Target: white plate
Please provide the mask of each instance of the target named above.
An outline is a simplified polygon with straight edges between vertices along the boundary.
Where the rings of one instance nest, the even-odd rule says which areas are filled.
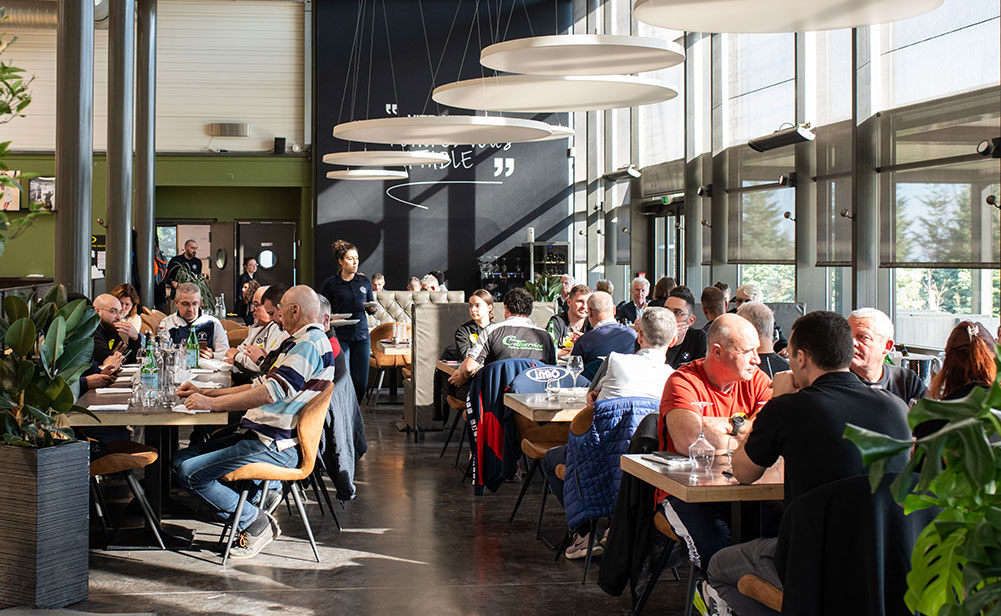
[[[333,321],[342,320],[347,319],[352,316],[352,313],[335,313],[330,316],[332,322]]]
[[[357,319],[348,319],[344,320],[331,321],[331,325],[335,327],[339,327],[353,325],[357,324],[361,320]]]

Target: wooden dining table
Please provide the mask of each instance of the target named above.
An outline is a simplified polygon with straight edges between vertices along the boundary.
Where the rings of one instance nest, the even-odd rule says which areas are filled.
[[[171,477],[170,461],[177,444],[177,431],[180,426],[225,426],[228,422],[228,412],[201,412],[191,413],[176,411],[164,406],[147,409],[131,406],[124,410],[91,410],[97,419],[84,414],[65,415],[66,425],[81,428],[101,426],[144,426],[144,443],[158,450],[158,459],[145,469],[144,490],[155,516],[160,519],[169,496]],[[94,406],[114,404],[127,404],[132,390],[130,383],[120,382],[109,388],[122,391],[118,393],[98,393],[96,389],[88,390],[75,404],[89,409]],[[223,387],[229,387],[231,383],[230,371],[222,370],[216,372],[191,375],[193,380],[209,383],[217,383]],[[177,534],[167,532],[164,540]]]
[[[724,475],[729,466],[725,455],[717,455],[712,468],[695,470],[691,467],[671,468],[655,461],[656,457],[652,454],[627,454],[620,457],[620,468],[625,472],[688,503],[731,502],[731,533],[734,543],[744,542],[760,536],[761,512],[760,504],[765,501],[775,501],[784,499],[784,465],[781,457],[777,464],[765,470],[761,478],[751,484],[742,484],[735,479]]]
[[[404,356],[409,357],[411,354],[411,346],[410,342],[402,343],[395,343],[378,339],[372,339],[372,347],[384,355],[397,356]]]
[[[504,405],[517,413],[535,422],[570,422],[584,407],[586,403],[583,395],[572,401],[568,396],[562,394],[558,400],[548,400],[546,393],[518,393],[504,395]]]

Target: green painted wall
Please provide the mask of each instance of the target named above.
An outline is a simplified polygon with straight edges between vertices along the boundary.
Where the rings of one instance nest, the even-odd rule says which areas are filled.
[[[239,156],[159,155],[156,161],[156,218],[161,219],[200,219],[226,221],[242,219],[296,220],[302,245],[300,253],[300,280],[311,280],[313,276],[311,162],[306,156]],[[34,273],[52,276],[56,248],[54,244],[55,220],[63,198],[56,187],[56,213],[39,219],[20,237],[7,245],[0,263],[0,277],[15,277]],[[99,230],[97,218],[104,218],[106,209],[106,174],[105,155],[95,155],[93,166],[93,198],[92,232]],[[5,160],[10,169],[38,175],[54,175],[54,157],[50,154],[23,154],[11,156]],[[27,195],[22,193],[22,205],[27,204]]]

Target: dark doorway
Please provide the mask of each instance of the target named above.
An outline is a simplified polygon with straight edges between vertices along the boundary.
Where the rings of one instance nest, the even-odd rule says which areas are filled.
[[[255,278],[261,285],[280,283],[291,286],[297,284],[298,275],[296,222],[269,222],[250,221],[237,223],[237,261],[239,265],[234,269],[237,279],[243,272],[243,261],[252,256],[258,261],[258,269]]]

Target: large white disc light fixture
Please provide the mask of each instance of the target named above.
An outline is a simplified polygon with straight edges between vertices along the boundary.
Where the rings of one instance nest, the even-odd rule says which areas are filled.
[[[896,21],[923,14],[942,5],[945,0],[778,0],[634,0],[633,13],[637,20],[659,27],[696,32],[767,33],[816,31],[846,28]]]
[[[358,180],[381,181],[402,179],[406,179],[409,177],[406,171],[369,168],[362,169],[350,169],[331,171],[326,174],[327,179],[340,180]]]
[[[685,60],[685,52],[680,44],[655,38],[621,35],[552,35],[517,39],[494,44],[482,49],[480,57],[481,64],[487,68],[510,73],[557,76],[626,74],[657,70],[677,65]]]
[[[553,133],[549,136],[534,140],[535,141],[551,141],[573,137],[575,133],[573,129],[557,125],[549,125]]]
[[[323,163],[340,165],[390,167],[397,166],[413,166],[439,164],[449,162],[449,155],[445,153],[426,151],[347,151],[325,154],[322,158]]]
[[[514,112],[567,112],[611,109],[663,102],[677,96],[678,92],[659,80],[641,77],[617,75],[593,76],[562,76],[505,75],[452,82],[435,88],[432,98],[438,103],[458,108]]]
[[[410,117],[393,117],[354,121],[337,125],[333,130],[333,136],[344,140],[372,143],[416,145],[467,145],[532,141],[551,136],[552,128],[545,122],[515,118],[487,116],[414,116]]]

